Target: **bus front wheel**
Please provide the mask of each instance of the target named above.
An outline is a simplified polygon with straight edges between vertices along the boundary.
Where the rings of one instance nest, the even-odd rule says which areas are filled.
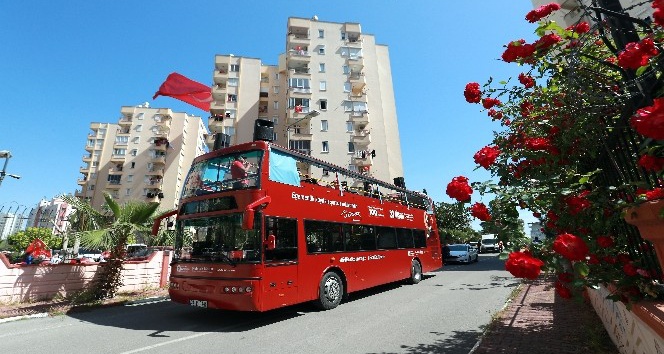
[[[422,278],[422,269],[421,265],[418,260],[413,259],[411,263],[410,276],[408,280],[409,285],[410,284],[416,284],[420,282]]]
[[[319,298],[316,302],[317,307],[323,310],[329,310],[335,308],[340,304],[343,294],[343,284],[339,275],[333,272],[328,272],[322,278],[319,285]]]

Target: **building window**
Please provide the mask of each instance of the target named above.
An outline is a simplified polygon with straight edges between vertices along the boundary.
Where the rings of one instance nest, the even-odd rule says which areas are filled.
[[[327,100],[325,99],[321,99],[319,102],[319,106],[321,110],[327,110]]]
[[[309,89],[310,87],[309,83],[309,79],[296,78],[293,78],[289,79],[289,87],[294,88],[298,88]]]
[[[279,120],[278,116],[273,116],[272,120],[274,124],[274,125],[278,125],[279,121]]]
[[[279,86],[273,86],[273,92],[274,94],[278,94],[279,92]]]
[[[141,113],[137,114],[137,119],[141,120],[144,119],[144,113]]]
[[[318,38],[324,38],[324,30],[320,29],[318,31]]]
[[[319,72],[324,73],[325,71],[325,63],[320,63],[319,66]]]
[[[96,140],[96,146],[97,148],[101,148],[103,146],[104,140],[100,139]]]
[[[276,79],[274,80],[278,80],[280,79],[280,75],[279,73],[275,73],[274,78]]]
[[[88,190],[93,191],[95,190],[95,185],[93,184],[88,186]]]
[[[322,175],[325,176],[329,176],[329,170],[325,169],[322,170]]]
[[[347,132],[352,132],[354,129],[354,125],[352,121],[347,121],[346,124],[347,124],[346,129]]]
[[[322,151],[320,152],[327,153],[329,152],[329,145],[328,141],[322,141]]]
[[[355,151],[355,147],[353,142],[348,142],[348,152],[350,153],[354,153]]]
[[[341,32],[341,40],[346,40],[347,36],[345,32]]]
[[[135,144],[139,144],[140,142],[140,137],[134,137],[133,139],[132,137],[132,142]]]
[[[236,102],[237,100],[237,95],[235,94],[229,94],[227,95],[228,97],[228,102]]]
[[[326,81],[320,81],[319,87],[320,91],[326,91]]]
[[[278,101],[274,101],[273,103],[273,107],[275,110],[279,109],[279,103]]]
[[[310,100],[306,98],[295,98],[291,97],[290,99],[289,97],[289,108],[295,108],[296,106],[300,106],[304,108],[306,108],[310,107]],[[309,110],[304,111],[304,109],[302,113],[307,113],[308,111]]]
[[[93,139],[91,139],[87,141],[87,146],[89,147],[93,147],[95,144],[95,140]]]
[[[124,156],[126,153],[126,149],[113,149],[113,155],[119,155]]]
[[[351,90],[351,83],[345,82],[344,85],[344,92],[350,92]]]
[[[227,86],[232,87],[237,87],[238,85],[238,78],[228,78],[227,82]]]
[[[126,189],[126,193],[125,194],[126,196],[130,196],[131,194],[131,189],[127,188],[129,189]]]
[[[127,182],[132,182],[133,180],[133,175],[128,175],[126,179]]]
[[[323,45],[319,46],[318,51],[318,52],[320,55],[324,55],[325,53],[325,47],[326,46]]]
[[[136,132],[141,132],[143,128],[143,126],[141,125],[137,125],[135,129]]]
[[[350,69],[348,65],[343,65],[342,70],[343,70],[343,74],[348,74],[350,73]]]
[[[135,168],[135,162],[131,162],[130,168],[133,168],[131,169]]]
[[[326,120],[321,120],[321,131],[328,131],[328,121]]]
[[[127,136],[116,136],[115,142],[117,143],[115,144],[122,144],[124,145],[128,143],[129,137]]]
[[[240,70],[240,65],[238,64],[230,64],[230,72],[239,72]]]
[[[235,134],[235,128],[233,127],[224,127],[224,133],[230,136],[234,136]]]

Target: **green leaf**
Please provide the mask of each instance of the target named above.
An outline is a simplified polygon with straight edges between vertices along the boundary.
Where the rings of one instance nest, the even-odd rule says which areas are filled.
[[[649,65],[645,65],[638,68],[636,72],[636,75],[639,76],[643,75],[644,72],[650,67]]]
[[[589,179],[589,177],[587,176],[585,176],[580,179],[579,180],[579,184],[584,184],[588,183]]]
[[[590,268],[589,267],[586,263],[582,262],[576,262],[573,267],[574,267],[575,273],[582,277],[587,277],[590,272]]]

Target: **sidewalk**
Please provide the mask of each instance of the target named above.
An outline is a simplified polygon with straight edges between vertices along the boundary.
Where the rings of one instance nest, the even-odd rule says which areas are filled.
[[[555,294],[553,277],[540,276],[537,280],[524,282],[519,293],[508,303],[471,353],[476,354],[516,353],[559,354],[579,354],[583,353],[604,354],[619,354],[590,303],[584,303],[562,298]]]

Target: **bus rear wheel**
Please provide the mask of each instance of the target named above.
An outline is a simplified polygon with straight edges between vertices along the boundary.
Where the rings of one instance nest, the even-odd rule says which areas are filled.
[[[408,280],[409,285],[410,284],[416,284],[420,282],[422,278],[422,269],[421,265],[418,260],[413,259],[411,263],[410,276]]]
[[[322,278],[319,285],[319,298],[315,303],[317,307],[323,310],[329,310],[335,308],[340,304],[343,294],[343,283],[339,275],[333,272],[328,272]]]

